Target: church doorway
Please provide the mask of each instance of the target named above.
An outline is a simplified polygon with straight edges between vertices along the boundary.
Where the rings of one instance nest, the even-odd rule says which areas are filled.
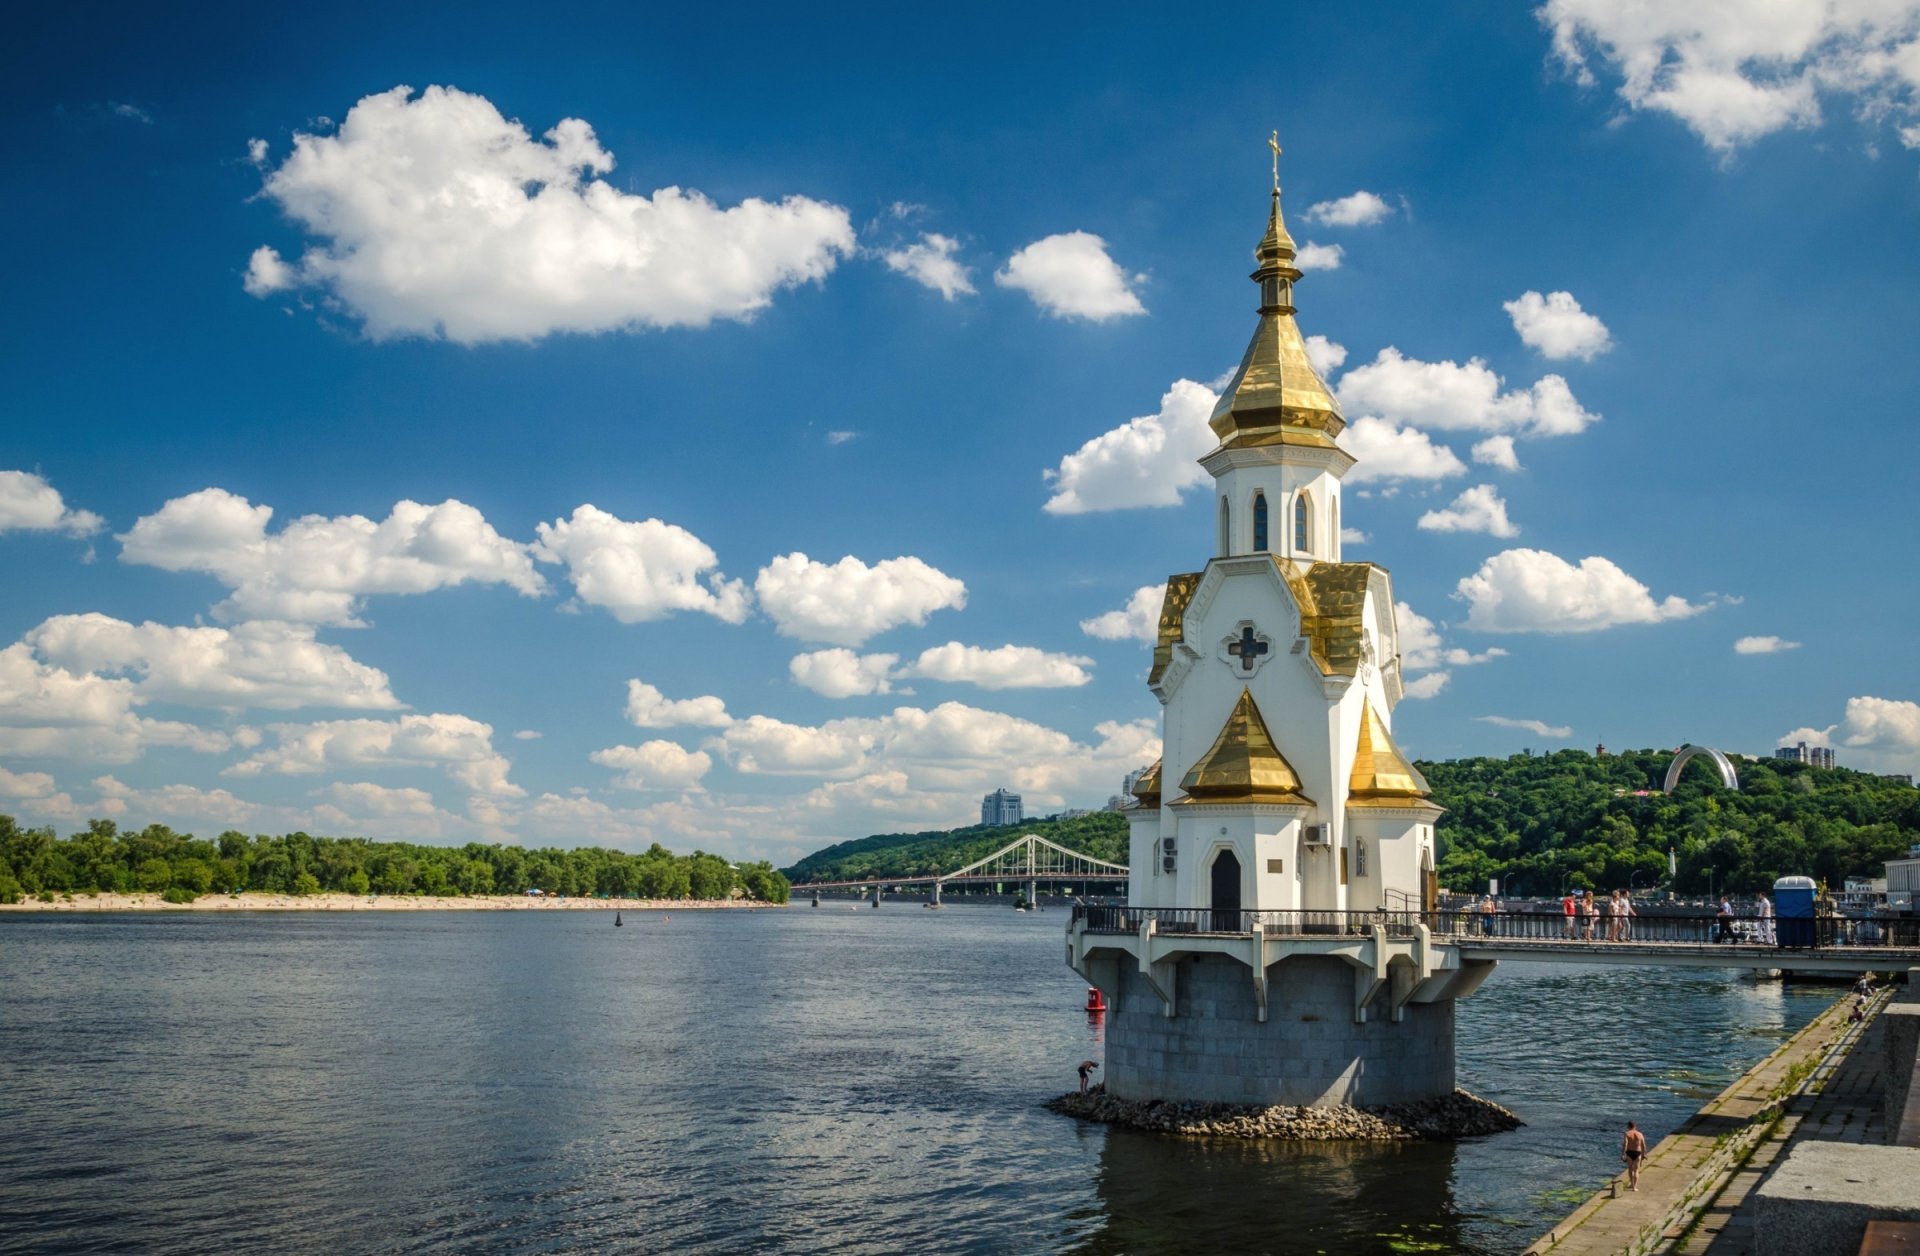
[[[1212,932],[1242,932],[1241,864],[1232,850],[1221,850],[1211,866],[1211,906],[1213,915]]]

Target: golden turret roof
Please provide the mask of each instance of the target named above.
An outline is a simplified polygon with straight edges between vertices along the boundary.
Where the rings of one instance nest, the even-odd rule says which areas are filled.
[[[1277,748],[1248,689],[1242,695],[1211,747],[1184,776],[1182,784],[1190,802],[1266,802],[1311,805],[1300,793],[1300,778]]]
[[[1162,760],[1156,759],[1152,764],[1137,780],[1131,792],[1141,808],[1146,809],[1158,808],[1161,804],[1162,784]]]
[[[1297,252],[1281,213],[1280,191],[1275,186],[1267,231],[1256,250],[1258,266],[1251,276],[1261,287],[1260,321],[1241,364],[1211,413],[1210,426],[1223,445],[1233,447],[1291,444],[1331,447],[1346,423],[1337,403],[1312,365],[1294,316],[1292,286],[1302,275],[1294,263]]]
[[[1430,789],[1424,778],[1394,743],[1385,723],[1369,701],[1360,727],[1357,750],[1349,783],[1348,806],[1403,806],[1429,798]]]

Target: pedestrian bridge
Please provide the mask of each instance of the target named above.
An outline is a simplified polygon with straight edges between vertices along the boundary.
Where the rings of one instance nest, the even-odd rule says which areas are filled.
[[[1199,942],[1193,949],[1237,952],[1230,940],[1252,938],[1327,943],[1372,937],[1417,941],[1421,948],[1447,948],[1456,962],[1514,961],[1727,968],[1842,974],[1920,967],[1920,918],[1858,920],[1833,916],[1804,920],[1695,914],[1635,916],[1613,928],[1605,919],[1572,923],[1560,912],[1488,914],[1472,911],[1230,911],[1093,905],[1076,907],[1072,928],[1086,935],[1128,935],[1159,940],[1155,953]]]

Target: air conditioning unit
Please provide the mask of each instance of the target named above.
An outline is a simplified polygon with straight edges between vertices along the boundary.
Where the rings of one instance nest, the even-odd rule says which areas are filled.
[[[1331,845],[1330,832],[1330,826],[1326,824],[1307,825],[1304,830],[1304,843],[1308,846],[1326,847]]]
[[[1176,857],[1170,854],[1162,857],[1162,872],[1168,874],[1173,874],[1176,870]]]
[[[1177,847],[1177,838],[1168,837],[1170,838],[1163,838],[1161,844],[1163,853],[1170,857],[1176,853]]]

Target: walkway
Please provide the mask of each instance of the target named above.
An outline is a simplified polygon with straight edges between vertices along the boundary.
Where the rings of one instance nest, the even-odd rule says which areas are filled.
[[[1762,1137],[1783,1096],[1795,1090],[1810,1073],[1817,1078],[1843,1060],[1860,1031],[1846,1023],[1850,1000],[1842,998],[1652,1149],[1641,1172],[1639,1192],[1627,1191],[1624,1172],[1527,1250],[1528,1256],[1615,1256],[1670,1250],[1682,1231],[1669,1228],[1678,1213],[1702,1195],[1718,1191],[1736,1161]],[[1851,1118],[1838,1107],[1842,1089],[1835,1085],[1833,1098],[1820,1119],[1844,1122]],[[1809,1101],[1806,1095],[1787,1105],[1790,1116]],[[1740,1199],[1758,1176],[1745,1180]],[[1706,1252],[1709,1248],[1689,1246],[1679,1250]],[[1730,1191],[1724,1194],[1730,1205],[1736,1202]]]

